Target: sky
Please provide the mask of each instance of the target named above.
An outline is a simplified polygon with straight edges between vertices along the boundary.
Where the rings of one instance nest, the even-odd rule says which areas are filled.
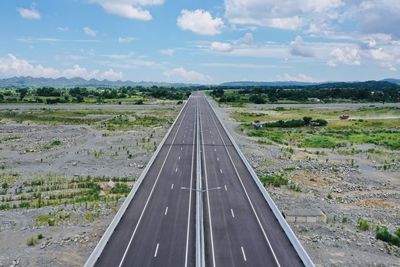
[[[54,78],[58,77],[96,79],[213,84],[229,81],[298,81],[305,82],[377,80],[387,78],[400,78],[400,0],[394,0],[91,0],[0,0],[0,78],[23,76]]]

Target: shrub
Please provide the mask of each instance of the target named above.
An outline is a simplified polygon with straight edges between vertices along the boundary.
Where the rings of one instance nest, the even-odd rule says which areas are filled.
[[[357,228],[362,231],[366,231],[370,229],[370,225],[367,219],[361,218],[358,221],[358,226]]]
[[[376,238],[379,240],[381,240],[388,243],[392,245],[399,246],[400,248],[400,238],[398,235],[399,229],[397,230],[395,234],[391,234],[388,230],[387,227],[377,227],[376,234]]]
[[[277,175],[267,175],[260,178],[261,182],[265,185],[269,185],[271,184],[276,187],[280,187],[282,185],[287,185],[288,183],[288,179],[286,176],[279,174],[275,174]]]
[[[38,241],[36,237],[30,237],[29,239],[28,237],[27,244],[29,246],[35,246],[38,242]]]
[[[131,189],[130,188],[127,184],[121,183],[116,183],[112,189],[111,192],[115,194],[124,194],[129,193]]]
[[[44,238],[44,235],[40,233],[39,235],[38,233],[37,239],[41,240],[42,239]]]

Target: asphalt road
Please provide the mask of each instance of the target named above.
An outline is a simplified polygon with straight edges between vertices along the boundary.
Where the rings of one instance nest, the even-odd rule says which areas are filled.
[[[266,202],[205,97],[199,93],[195,93],[188,101],[161,149],[96,263],[95,266],[195,266],[196,192],[192,189],[196,187],[196,132],[199,132],[202,178],[204,211],[205,260],[206,266],[304,266]]]
[[[108,243],[94,266],[195,266],[195,191],[182,189],[180,187],[195,188],[196,154],[196,110],[197,106],[194,99],[190,98],[188,102],[177,121],[131,202],[116,228]]]
[[[301,261],[257,186],[226,133],[206,99],[202,97],[199,104],[200,130],[201,134],[202,174],[203,184],[207,190],[204,197],[204,213],[206,266],[291,266],[303,266]]]

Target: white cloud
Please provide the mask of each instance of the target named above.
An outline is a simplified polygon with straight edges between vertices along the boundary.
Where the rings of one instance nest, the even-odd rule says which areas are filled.
[[[177,82],[201,83],[206,83],[211,81],[213,79],[207,75],[195,71],[189,70],[184,69],[186,68],[180,67],[179,68],[175,68],[171,70],[166,71],[163,73],[169,80]]]
[[[211,14],[207,11],[198,9],[194,11],[182,10],[177,20],[177,25],[183,30],[188,30],[201,35],[209,35],[209,36],[218,34],[221,32],[221,28],[225,25],[221,18],[213,18]]]
[[[383,33],[400,37],[400,27],[398,26],[400,23],[400,1],[394,0],[362,0],[354,1],[347,0],[349,10],[346,14],[347,17],[351,19],[355,19],[358,23],[362,32],[367,33]]]
[[[249,32],[248,32],[246,33],[245,33],[243,37],[242,37],[236,42],[240,43],[249,44],[253,42],[254,38],[253,34]]]
[[[84,27],[83,30],[85,34],[92,37],[96,37],[97,34],[96,31],[95,31],[92,29],[88,27]]]
[[[99,79],[106,79],[111,81],[120,80],[121,80],[123,76],[122,72],[116,72],[112,69],[108,69],[110,70],[104,71],[104,72],[100,74]]]
[[[286,73],[283,75],[278,75],[278,80],[283,81],[288,81],[305,82],[314,82],[314,80],[312,77],[302,73],[296,74],[298,75],[293,75]]]
[[[175,50],[173,49],[163,49],[159,51],[161,54],[169,56],[173,56],[175,54]]]
[[[242,25],[252,25],[270,27],[291,30],[296,30],[302,27],[303,25],[308,24],[312,21],[317,20],[332,19],[337,17],[336,10],[344,4],[342,0],[283,0],[279,1],[273,0],[225,0],[225,15],[231,23]]]
[[[210,46],[210,48],[212,51],[219,52],[229,52],[233,50],[233,46],[229,43],[223,42],[212,42]]]
[[[25,76],[51,78],[68,77],[66,78],[81,77],[87,79],[108,79],[112,80],[121,79],[123,75],[121,72],[116,72],[111,69],[106,71],[102,72],[98,70],[89,70],[76,64],[70,68],[60,69],[45,67],[40,64],[35,65],[31,63],[27,60],[18,58],[12,54],[8,54],[6,58],[0,58],[0,77],[4,78],[8,77]]]
[[[92,2],[100,4],[106,12],[115,15],[130,19],[134,19],[146,21],[153,19],[151,13],[147,10],[142,7],[156,5],[160,5],[164,3],[164,0],[91,0]]]
[[[119,37],[118,40],[119,43],[123,44],[130,43],[136,39],[133,37]]]
[[[290,47],[290,52],[292,55],[304,57],[313,57],[314,55],[313,51],[303,44],[303,40],[301,36],[297,36],[293,42],[291,42]]]
[[[41,18],[41,16],[39,12],[33,7],[31,9],[25,8],[18,8],[17,10],[22,18],[29,19],[35,19],[37,20]]]
[[[330,54],[331,58],[328,60],[327,64],[330,66],[336,66],[338,62],[339,63],[347,65],[361,65],[361,56],[360,51],[359,49],[354,47],[355,48],[344,47],[346,48],[336,48],[332,50]]]
[[[57,30],[62,32],[66,32],[69,31],[69,28],[65,26],[66,27],[62,27],[61,26],[57,27]]]

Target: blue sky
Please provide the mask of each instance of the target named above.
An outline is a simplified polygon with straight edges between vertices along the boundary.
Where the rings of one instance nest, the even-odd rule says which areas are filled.
[[[187,0],[39,0],[1,0],[0,5],[0,78],[16,76],[51,77],[76,77],[117,80],[181,82],[213,84],[228,81],[248,80],[261,81],[348,81],[392,78],[399,78],[400,52],[400,1],[394,0]]]

